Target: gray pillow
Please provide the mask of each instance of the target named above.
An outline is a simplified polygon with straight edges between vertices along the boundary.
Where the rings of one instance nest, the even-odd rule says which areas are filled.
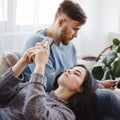
[[[16,64],[16,63],[20,58],[19,54],[20,56],[20,53],[18,52],[14,52],[16,51],[12,52],[14,51],[9,51],[2,53],[0,57],[0,75],[4,74],[7,70],[15,64]]]

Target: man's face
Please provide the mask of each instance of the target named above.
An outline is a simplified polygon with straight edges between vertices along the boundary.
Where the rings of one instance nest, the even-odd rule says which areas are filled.
[[[76,37],[77,37],[78,31],[79,30],[81,25],[80,24],[80,23],[74,20],[69,20],[64,22],[62,27],[61,30],[59,37],[59,41],[61,41],[64,45],[68,45],[71,40]]]

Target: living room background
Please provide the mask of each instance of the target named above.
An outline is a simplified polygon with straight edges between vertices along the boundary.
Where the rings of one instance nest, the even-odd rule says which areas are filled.
[[[16,50],[20,51],[23,47],[26,41],[30,36],[30,35],[41,27],[44,27],[52,23],[53,19],[54,19],[54,15],[58,6],[63,0],[0,0],[0,54],[5,51],[10,50]],[[78,38],[77,38],[72,42],[74,43],[76,47],[78,52],[78,56],[94,55],[95,56],[99,54],[103,49],[111,43],[111,39],[116,36],[119,37],[120,35],[120,5],[119,7],[120,1],[118,0],[86,0],[88,1],[82,0],[74,0],[79,3],[86,13],[88,18],[87,23],[83,26],[79,32]]]

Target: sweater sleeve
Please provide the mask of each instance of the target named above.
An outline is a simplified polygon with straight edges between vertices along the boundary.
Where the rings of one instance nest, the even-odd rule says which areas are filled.
[[[46,81],[45,77],[39,74],[35,73],[31,75],[30,83],[28,87],[28,91],[26,95],[25,104],[23,110],[23,114],[24,112],[25,119],[30,120],[63,120],[61,119],[70,120],[74,120],[72,116],[72,118],[68,117],[65,116],[67,115],[63,115],[64,113],[63,109],[59,110],[59,108],[55,107],[49,107],[51,106],[47,105],[52,103],[48,103],[47,98],[46,100],[46,96],[45,87]]]
[[[6,73],[1,76],[0,77],[0,103],[3,104],[7,104],[17,92],[18,91],[20,90],[18,90],[19,86],[19,81],[20,83],[21,79],[15,77],[12,73],[11,67]]]

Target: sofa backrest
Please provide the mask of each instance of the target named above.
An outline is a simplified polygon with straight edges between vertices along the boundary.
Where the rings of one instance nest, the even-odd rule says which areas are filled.
[[[4,74],[7,70],[15,64],[20,58],[20,52],[12,51],[7,51],[3,53],[2,53],[0,57],[0,75]]]

